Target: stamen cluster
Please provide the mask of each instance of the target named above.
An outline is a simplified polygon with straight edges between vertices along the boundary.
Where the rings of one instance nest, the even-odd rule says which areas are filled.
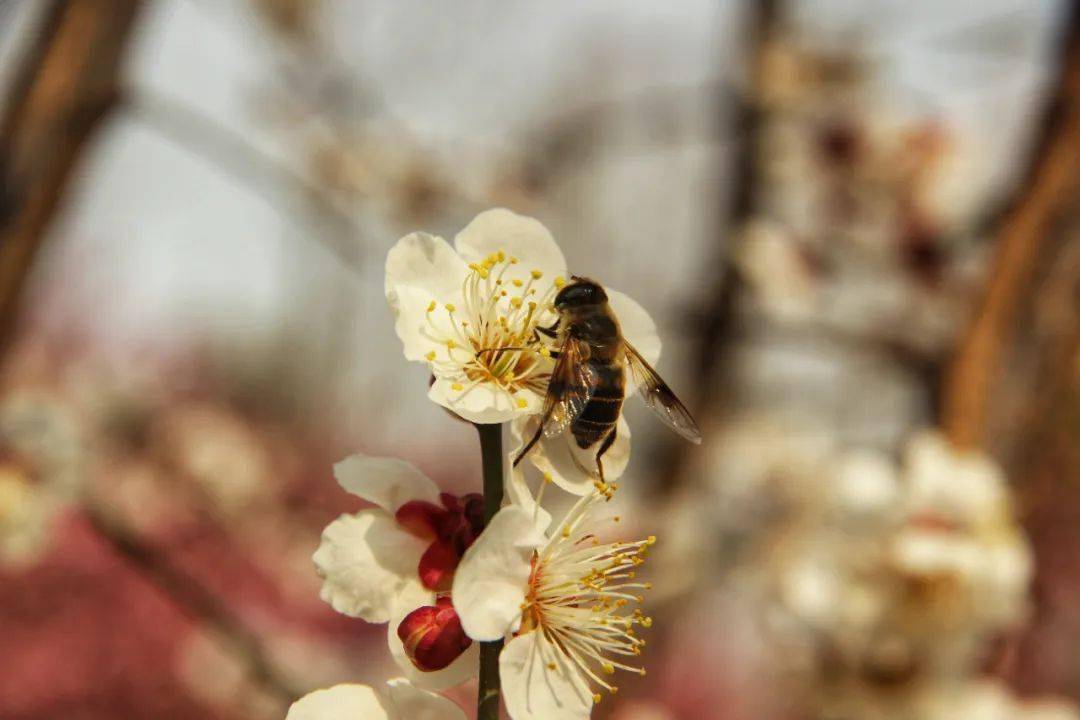
[[[642,541],[603,544],[591,533],[580,530],[603,497],[600,493],[580,499],[546,545],[534,553],[527,594],[521,606],[523,615],[521,632],[540,632],[547,642],[537,644],[549,670],[560,673],[579,673],[604,690],[614,693],[619,689],[605,678],[619,669],[645,676],[645,669],[621,661],[639,655],[647,642],[636,635],[635,626],[650,627],[653,621],[638,608],[629,608],[644,601],[639,592],[651,588],[651,583],[636,581],[636,568],[643,563],[656,538],[652,536]],[[594,702],[600,702],[600,693],[592,696]]]
[[[551,366],[549,346],[536,329],[552,323],[557,319],[551,303],[559,287],[566,283],[560,276],[546,286],[541,282],[544,276],[540,270],[531,270],[526,280],[506,275],[520,261],[500,250],[479,263],[471,263],[462,284],[462,306],[446,302],[441,308],[433,299],[427,308],[424,335],[442,348],[427,352],[426,358],[438,376],[452,380],[452,389],[464,395],[481,383],[489,383],[514,396],[526,387],[541,396],[545,391]],[[529,402],[518,396],[516,406],[526,408]]]

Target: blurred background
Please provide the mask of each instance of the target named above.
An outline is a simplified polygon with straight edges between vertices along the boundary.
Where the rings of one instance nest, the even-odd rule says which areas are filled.
[[[407,457],[448,490],[479,489],[476,435],[427,399],[425,368],[404,361],[383,294],[383,259],[396,238],[417,228],[450,237],[480,210],[499,205],[541,219],[558,238],[572,270],[632,293],[657,319],[665,345],[659,369],[697,415],[707,441],[693,449],[630,402],[635,454],[619,495],[627,533],[655,534],[648,676],[604,700],[593,715],[617,720],[1076,719],[1080,688],[1080,24],[1076,2],[1044,0],[562,2],[311,0],[0,0],[0,718],[10,720],[153,718],[277,719],[300,693],[339,681],[376,682],[395,674],[382,628],[338,615],[321,602],[310,557],[328,521],[361,505],[333,482],[332,463],[355,451]],[[454,696],[471,708],[473,689]]]

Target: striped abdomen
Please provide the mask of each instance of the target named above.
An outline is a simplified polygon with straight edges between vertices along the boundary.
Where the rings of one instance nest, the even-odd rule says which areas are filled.
[[[597,378],[589,401],[571,425],[571,430],[579,447],[588,448],[607,435],[617,423],[624,397],[624,376],[623,369],[619,364],[589,362]]]

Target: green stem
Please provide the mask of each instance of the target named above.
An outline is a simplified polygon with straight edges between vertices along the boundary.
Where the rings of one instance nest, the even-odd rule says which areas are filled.
[[[501,506],[503,497],[503,475],[502,426],[498,424],[477,424],[482,456],[485,525],[489,522]],[[503,645],[503,640],[484,642],[480,644],[480,659],[477,720],[498,720],[500,703],[500,685],[498,659]]]

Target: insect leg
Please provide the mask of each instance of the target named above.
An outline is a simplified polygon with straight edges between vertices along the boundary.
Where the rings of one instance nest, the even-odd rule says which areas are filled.
[[[611,431],[607,435],[603,441],[596,455],[596,463],[601,483],[605,482],[602,461],[602,457],[615,441],[617,433],[617,425],[612,427]]]
[[[537,327],[534,332],[540,333],[550,338],[556,338],[558,334],[556,329],[558,324],[557,323],[551,327]]]
[[[539,440],[543,432],[544,425],[544,421],[541,422],[535,433],[528,443],[524,447],[513,460],[512,465],[515,468],[524,457],[535,445]]]

